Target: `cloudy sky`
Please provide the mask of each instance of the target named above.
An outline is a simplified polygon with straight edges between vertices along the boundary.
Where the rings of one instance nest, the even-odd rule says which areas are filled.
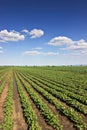
[[[87,64],[87,0],[0,0],[0,65],[70,65]]]

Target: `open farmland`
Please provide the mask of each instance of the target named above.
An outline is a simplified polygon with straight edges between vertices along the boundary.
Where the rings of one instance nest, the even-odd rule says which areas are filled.
[[[87,130],[87,67],[85,66],[75,66],[49,67],[50,66],[44,67],[29,67],[25,66],[27,67],[0,67],[0,130]]]

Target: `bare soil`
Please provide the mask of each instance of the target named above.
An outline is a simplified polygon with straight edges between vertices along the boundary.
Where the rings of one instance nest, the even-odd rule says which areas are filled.
[[[82,116],[83,119],[86,124],[87,124],[87,113],[86,115],[80,114],[80,113],[79,111],[79,115]]]
[[[0,97],[0,125],[3,123],[4,119],[4,106],[7,95],[8,91],[9,83],[9,79],[8,82],[7,82],[5,87]]]
[[[20,101],[18,92],[16,82],[14,77],[13,93],[13,122],[14,122],[13,126],[13,130],[27,130],[27,126],[28,127],[23,116],[23,110],[22,110]]]

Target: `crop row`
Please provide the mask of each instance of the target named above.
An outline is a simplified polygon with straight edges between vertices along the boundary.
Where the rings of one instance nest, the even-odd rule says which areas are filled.
[[[12,130],[13,124],[12,114],[13,108],[13,79],[10,80],[10,81],[8,93],[6,99],[4,107],[4,121],[1,127],[3,130]]]
[[[64,93],[56,91],[53,87],[52,89],[46,82],[46,85],[45,85],[41,83],[36,79],[35,79],[30,76],[27,76],[26,74],[27,79],[28,78],[34,82],[38,85],[40,86],[47,91],[57,98],[58,98],[63,101],[67,103],[65,104],[67,104],[73,107],[78,110],[84,114],[87,114],[87,106],[84,105],[76,100],[69,97]],[[47,87],[48,86],[50,87]]]
[[[84,114],[87,114],[87,106],[83,104],[87,104],[87,102],[86,97],[80,96],[77,94],[77,95],[72,92],[71,92],[60,87],[58,87],[54,85],[52,85],[52,84],[38,78],[32,77],[29,75],[29,78],[35,82],[39,85],[46,89],[50,92],[52,92],[50,93],[57,97],[61,99],[70,105],[74,107],[80,111]]]
[[[79,95],[80,94],[76,94],[73,92],[71,91],[73,90],[69,91],[66,89],[65,88],[65,87],[61,85],[62,86],[55,85],[51,83],[46,80],[45,81],[45,77],[44,79],[38,78],[34,76],[32,76],[28,74],[28,75],[34,79],[38,80],[39,81],[45,85],[52,88],[65,94],[70,97],[75,99],[81,102],[82,102],[82,103],[87,105],[87,100],[86,96],[87,94],[83,96]],[[67,86],[67,88],[68,88],[68,87]]]
[[[49,78],[49,80],[45,78],[40,77],[40,79],[44,80],[52,84],[62,88],[69,91],[69,92],[73,91],[72,92],[77,94],[81,96],[81,95],[84,96],[84,94],[87,94],[84,89],[80,88],[80,91],[77,90],[79,89],[75,86],[72,87],[72,84],[68,84],[70,83],[66,80],[66,82],[67,84],[62,83],[59,81],[55,82],[54,80],[50,80]],[[36,77],[36,76],[35,75],[35,77]],[[39,78],[39,77],[38,76],[38,78]]]
[[[23,112],[25,118],[29,128],[29,130],[41,130],[40,126],[38,124],[37,116],[36,115],[31,105],[31,104],[28,99],[25,95],[21,84],[17,76],[16,77],[16,82],[18,87],[19,97],[20,95],[20,100],[22,104]]]
[[[4,89],[7,82],[7,78],[5,78],[5,80],[1,83],[0,90],[0,97]]]
[[[0,82],[1,82],[4,76],[3,72],[1,75],[0,73]]]
[[[26,78],[26,77],[22,75],[23,77],[22,79],[20,75],[20,78],[21,80],[24,84],[28,90],[29,90],[29,89],[28,85],[24,82],[24,79],[28,81],[32,86],[33,88],[37,90],[40,94],[44,96],[44,99],[45,97],[48,101],[49,102],[54,105],[57,110],[58,110],[66,116],[71,120],[73,121],[75,125],[79,130],[83,130],[87,128],[86,124],[84,123],[82,119],[74,109],[70,108],[67,107],[62,104],[60,103],[62,102],[60,102],[53,97],[53,96],[43,89],[36,84],[28,78]]]
[[[57,116],[55,116],[48,106],[47,105],[47,104],[42,101],[35,91],[33,91],[33,89],[29,87],[25,81],[20,77],[19,77],[26,90],[29,94],[31,98],[37,107],[40,111],[46,122],[56,130],[62,130],[62,127],[59,122]]]
[[[40,68],[32,68],[28,69],[28,71],[31,75],[31,73],[38,76],[39,77],[43,77],[41,78],[47,77],[45,78],[51,80],[51,81],[56,83],[57,84],[61,85],[66,86],[66,89],[68,87],[72,89],[76,88],[74,89],[76,89],[80,88],[82,91],[82,87],[80,86],[83,86],[83,81],[84,80],[80,79],[79,80],[80,83],[80,80],[82,80],[82,82],[79,86],[78,83],[75,83],[74,80],[78,79],[76,78],[80,76],[78,74],[76,75],[72,73],[68,72],[58,71],[54,71],[54,73],[52,67],[50,70],[46,70],[45,66],[43,71],[43,68],[39,69]],[[71,79],[67,78],[67,74],[69,78],[70,76],[71,78]],[[73,82],[72,83],[72,78],[73,78]],[[83,76],[81,74],[81,77],[80,78]]]
[[[40,80],[50,83],[51,85],[55,85],[57,87],[63,88],[65,90],[69,90],[71,92],[72,91],[74,93],[79,95],[79,96],[83,95],[81,96],[87,96],[87,94],[85,90],[81,88],[80,88],[78,92],[78,87],[77,89],[75,85],[73,88],[71,84],[70,86],[69,83],[66,85],[57,81],[58,82],[53,82],[55,81],[51,79],[51,80],[48,78],[44,78],[45,76],[43,75],[39,76],[39,74],[33,73],[31,72],[33,71],[29,71],[29,74],[27,71],[27,75],[28,74],[35,77],[36,79],[36,77],[40,79],[38,80]],[[67,81],[66,80],[66,82],[67,82]],[[43,77],[43,76],[44,76],[44,77]]]

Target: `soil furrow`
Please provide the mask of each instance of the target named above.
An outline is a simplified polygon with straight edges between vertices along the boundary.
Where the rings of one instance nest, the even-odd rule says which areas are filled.
[[[39,93],[34,89],[32,89],[36,92],[38,93],[36,94],[39,94],[39,96],[47,105],[53,112],[56,116],[58,116],[59,121],[60,119],[60,123],[63,127],[63,130],[68,130],[66,129],[75,130],[74,126],[73,128],[73,124],[66,116],[62,116],[64,115],[62,114],[56,110],[55,106],[54,106],[51,104]]]
[[[4,119],[4,106],[7,95],[8,91],[9,83],[9,79],[8,82],[7,82],[5,87],[0,97],[0,125],[3,123]]]
[[[23,110],[22,110],[20,101],[18,92],[16,82],[14,77],[13,93],[13,122],[14,122],[13,126],[13,130],[27,130],[27,126],[28,127],[23,116]]]

